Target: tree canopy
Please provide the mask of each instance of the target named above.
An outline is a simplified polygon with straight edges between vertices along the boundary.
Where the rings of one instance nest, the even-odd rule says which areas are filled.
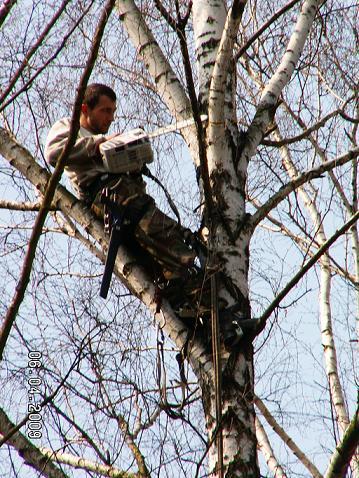
[[[0,336],[1,373],[0,408],[0,474],[4,477],[225,477],[358,477],[357,373],[355,359],[359,302],[358,177],[358,79],[356,2],[337,0],[318,1],[210,0],[110,0],[16,1],[4,1],[0,7],[0,206],[0,305],[3,318]],[[212,289],[212,321],[199,316],[195,323],[182,320],[165,299],[156,312],[155,288],[145,268],[122,246],[119,251],[108,300],[98,297],[109,237],[89,208],[76,198],[63,171],[79,127],[80,108],[86,84],[93,81],[106,83],[117,92],[118,102],[113,131],[126,131],[140,126],[149,132],[184,119],[194,119],[191,126],[150,140],[156,156],[150,171],[164,184],[179,211],[182,225],[206,235],[209,259],[204,272]],[[63,116],[71,117],[71,136],[55,169],[49,167],[44,160],[44,144],[50,125]],[[230,350],[224,346],[223,332],[232,316],[218,313],[218,300],[237,310],[235,319],[250,324],[239,344]],[[168,199],[156,182],[145,180],[160,209],[174,217]]]

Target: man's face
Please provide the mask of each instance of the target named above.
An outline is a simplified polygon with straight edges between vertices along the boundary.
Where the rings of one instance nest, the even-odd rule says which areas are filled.
[[[112,100],[106,95],[101,95],[98,103],[92,110],[88,105],[84,104],[82,106],[81,125],[95,134],[103,134],[107,133],[110,126],[114,119],[114,115],[116,110],[116,102]]]

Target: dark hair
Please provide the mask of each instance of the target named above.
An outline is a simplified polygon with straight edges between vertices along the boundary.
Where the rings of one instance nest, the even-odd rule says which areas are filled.
[[[84,97],[83,102],[85,104],[90,108],[93,109],[98,103],[101,95],[104,95],[110,98],[111,100],[116,101],[116,95],[114,91],[109,86],[102,84],[98,83],[94,83],[87,86]]]

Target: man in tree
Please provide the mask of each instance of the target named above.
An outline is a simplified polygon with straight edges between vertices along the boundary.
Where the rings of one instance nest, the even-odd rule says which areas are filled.
[[[193,265],[196,254],[185,242],[184,229],[177,223],[158,209],[153,198],[146,193],[146,186],[140,170],[129,173],[109,173],[102,160],[99,148],[100,144],[117,135],[106,135],[113,120],[116,109],[116,94],[109,86],[96,83],[87,86],[81,110],[80,128],[77,140],[69,156],[65,170],[71,181],[79,198],[87,202],[98,213],[101,201],[111,207],[110,216],[119,214],[124,231],[121,235],[121,239],[136,255],[154,279],[172,279],[184,277]],[[45,150],[45,158],[54,167],[62,152],[68,138],[70,129],[70,118],[63,118],[55,123],[48,134]],[[135,245],[132,237],[136,238]],[[103,196],[106,189],[106,197]]]

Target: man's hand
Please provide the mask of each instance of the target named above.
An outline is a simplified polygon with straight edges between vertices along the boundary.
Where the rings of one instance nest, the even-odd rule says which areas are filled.
[[[96,160],[101,160],[101,154],[99,148],[101,144],[107,141],[107,137],[105,136],[103,136],[95,142],[95,156]]]
[[[119,133],[115,133],[110,135],[105,135],[96,141],[95,146],[95,154],[97,158],[101,158],[100,152],[99,150],[100,144],[101,144],[107,141],[111,140],[117,136],[121,134]]]
[[[120,133],[113,133],[115,134],[107,135],[106,137],[106,141],[111,140],[120,135],[122,134]]]

